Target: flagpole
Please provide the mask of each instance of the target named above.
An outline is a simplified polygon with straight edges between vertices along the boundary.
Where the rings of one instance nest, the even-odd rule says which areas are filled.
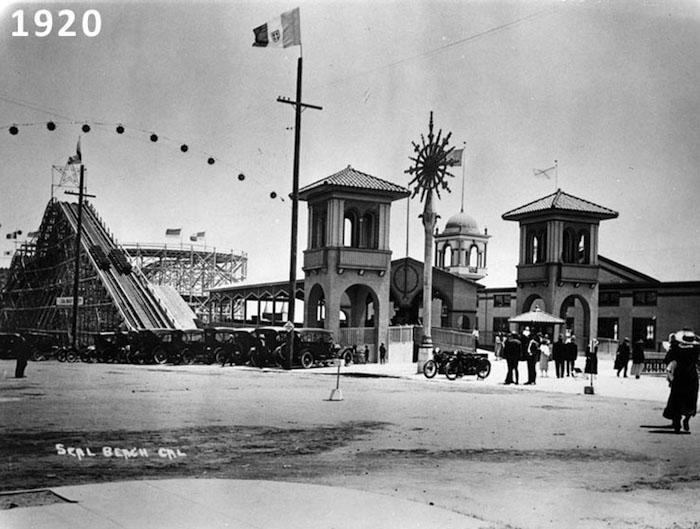
[[[461,213],[465,212],[464,211],[464,202],[465,180],[465,172],[464,154],[466,151],[466,141],[463,142],[463,147],[462,154],[460,162],[462,166],[462,175],[463,179],[462,184],[461,210]]]
[[[558,160],[554,159],[555,165],[555,190],[557,190],[559,189],[558,182]]]

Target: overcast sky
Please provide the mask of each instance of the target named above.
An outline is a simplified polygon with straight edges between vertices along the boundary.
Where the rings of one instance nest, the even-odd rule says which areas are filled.
[[[120,242],[166,242],[165,228],[182,228],[184,236],[206,230],[206,245],[248,252],[249,282],[284,280],[288,277],[291,201],[269,198],[272,191],[285,198],[291,190],[294,117],[292,107],[275,102],[278,96],[294,97],[298,49],[252,48],[252,29],[299,4],[304,58],[303,99],[324,109],[304,111],[302,125],[301,185],[311,183],[348,166],[406,186],[411,143],[427,131],[429,111],[434,111],[436,127],[451,132],[453,145],[467,144],[465,209],[490,235],[487,286],[514,286],[518,242],[517,224],[501,220],[501,213],[555,191],[555,181],[533,177],[533,168],[545,169],[559,159],[559,186],[567,192],[619,211],[619,219],[602,222],[599,253],[662,280],[700,280],[700,2],[540,2],[334,1],[312,2],[92,2],[2,4],[0,26],[3,74],[0,78],[0,230],[1,266],[8,266],[6,232],[36,230],[51,192],[52,164],[63,164],[74,151],[83,121],[93,129],[82,137],[82,151],[94,204]],[[33,13],[44,6],[54,13],[69,8],[77,14],[77,37],[33,36]],[[395,258],[406,255],[406,199],[393,204],[391,242]],[[441,230],[446,220],[460,210],[462,170],[456,167],[452,191],[437,204]],[[421,203],[410,202],[410,255],[422,260]],[[92,38],[81,35],[80,20],[86,9],[97,9],[103,22],[100,34]],[[23,9],[28,37],[15,37],[17,9]],[[300,207],[300,250],[306,246],[306,205]],[[18,136],[7,133],[11,124],[19,124]],[[58,124],[52,133],[44,125],[49,119]],[[127,129],[121,136],[113,130],[119,122]],[[148,139],[152,132],[160,135],[157,144]]]

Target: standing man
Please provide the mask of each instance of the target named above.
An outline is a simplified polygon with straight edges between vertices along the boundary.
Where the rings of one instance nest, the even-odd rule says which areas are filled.
[[[553,346],[553,357],[555,364],[556,377],[560,378],[564,377],[565,367],[564,369],[565,361],[565,344],[563,340],[563,336],[560,334],[557,341]]]
[[[16,356],[16,361],[15,378],[24,378],[26,374],[24,374],[30,354],[29,348],[24,337],[17,334],[13,349],[14,349]]]
[[[537,364],[540,354],[540,340],[539,335],[533,335],[527,347],[527,355],[526,357],[528,373],[528,380],[525,385],[536,385],[537,368]]]
[[[380,364],[382,364],[386,363],[386,357],[387,351],[384,343],[382,342],[380,345],[379,350],[380,360]]]
[[[472,334],[474,345],[474,352],[476,353],[479,346],[479,332],[478,327],[475,326],[472,332]]]
[[[506,340],[503,351],[503,356],[506,360],[507,364],[507,375],[504,383],[507,385],[513,383],[517,385],[519,381],[518,363],[521,355],[521,343],[517,333],[511,333]]]

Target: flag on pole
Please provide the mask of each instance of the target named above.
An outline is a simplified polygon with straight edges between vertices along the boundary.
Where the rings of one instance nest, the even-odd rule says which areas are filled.
[[[81,164],[82,162],[81,150],[80,143],[80,139],[79,137],[76,149],[76,154],[69,157],[67,163],[68,165],[77,164]]]
[[[205,238],[205,231],[199,231],[201,232],[197,232],[196,235],[197,238]]]
[[[179,237],[181,234],[181,230],[182,229],[179,228],[175,229],[166,229],[166,234],[165,232],[166,237]]]
[[[190,241],[193,242],[197,242],[198,239],[196,235],[194,234],[190,236]]]
[[[297,45],[301,45],[300,30],[300,22],[299,7],[285,13],[267,23],[253,29],[254,35],[253,47],[281,47],[285,48]]]
[[[551,173],[556,170],[557,166],[555,165],[551,167],[543,170],[537,169],[533,169],[534,176],[537,177],[544,177],[548,179],[551,179]]]
[[[447,163],[453,166],[462,166],[462,160],[463,156],[464,148],[460,149],[454,149],[448,154],[446,159]]]

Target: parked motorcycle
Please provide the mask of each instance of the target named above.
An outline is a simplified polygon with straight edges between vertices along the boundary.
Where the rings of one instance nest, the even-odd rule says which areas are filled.
[[[473,353],[457,350],[452,358],[450,359],[445,367],[445,375],[450,380],[454,380],[458,377],[466,375],[475,375],[480,379],[484,379],[489,375],[491,368],[491,364],[487,357],[487,354],[477,353]]]
[[[433,357],[425,363],[423,367],[423,373],[426,378],[433,378],[438,373],[445,373],[445,367],[453,355],[446,351],[442,351],[438,348],[433,348]]]

